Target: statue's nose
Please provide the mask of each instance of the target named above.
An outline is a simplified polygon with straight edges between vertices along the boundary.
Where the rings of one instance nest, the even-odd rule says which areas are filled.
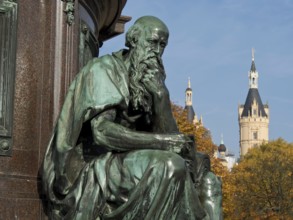
[[[164,49],[159,45],[161,44],[157,44],[153,49],[153,50],[156,55],[160,55],[161,56],[163,52]]]
[[[158,55],[160,52],[160,46],[157,44],[153,49],[154,52]]]

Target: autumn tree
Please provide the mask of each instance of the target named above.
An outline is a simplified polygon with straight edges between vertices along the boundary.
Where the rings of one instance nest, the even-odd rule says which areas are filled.
[[[281,139],[268,142],[250,150],[242,159],[238,166],[234,167],[231,173],[227,179],[225,187],[229,188],[229,190],[223,190],[227,192],[224,196],[224,202],[229,205],[229,209],[224,210],[225,215],[225,219],[293,219],[293,144],[288,143]]]
[[[217,146],[213,143],[212,138],[210,131],[203,126],[198,125],[200,124],[195,125],[187,121],[187,111],[180,106],[172,104],[173,115],[176,120],[179,130],[183,133],[189,135],[193,135],[195,139],[195,143],[197,148],[197,151],[205,153],[209,155],[211,163],[211,169],[217,176],[221,177],[222,181],[223,209],[224,214],[229,213],[231,205],[233,206],[232,202],[229,196],[231,192],[235,187],[226,181],[230,179],[230,174],[227,168],[223,166],[220,160],[214,156],[217,150]]]
[[[197,149],[197,151],[205,153],[209,155],[211,162],[211,168],[213,172],[217,175],[222,177],[222,176],[226,175],[226,171],[225,173],[226,168],[221,164],[220,160],[214,157],[215,151],[217,150],[217,146],[213,143],[212,138],[210,131],[203,126],[201,126],[198,124],[195,125],[187,120],[187,111],[183,108],[180,106],[173,104],[172,105],[172,109],[173,115],[177,123],[180,132],[181,132],[188,135],[193,135],[195,140],[195,144]]]

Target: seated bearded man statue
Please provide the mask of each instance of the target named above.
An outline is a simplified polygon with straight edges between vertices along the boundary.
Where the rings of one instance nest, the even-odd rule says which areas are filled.
[[[199,193],[196,187],[196,164],[193,143],[189,138],[179,132],[171,110],[169,94],[165,84],[165,74],[161,57],[168,42],[169,32],[165,24],[157,18],[150,16],[146,16],[137,20],[126,34],[126,45],[129,49],[92,59],[78,74],[70,87],[44,158],[42,178],[43,190],[48,201],[48,214],[50,219],[65,219],[96,220],[100,219],[127,220],[142,219],[146,220],[197,219],[209,219],[208,215],[199,197]]]

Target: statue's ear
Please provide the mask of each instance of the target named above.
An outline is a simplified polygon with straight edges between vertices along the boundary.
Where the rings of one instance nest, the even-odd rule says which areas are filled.
[[[139,37],[141,34],[141,33],[140,29],[136,26],[131,26],[126,35],[126,46],[130,47],[131,48],[135,48],[137,45],[139,38]]]
[[[130,44],[132,48],[135,48],[137,44],[138,40],[138,39],[137,35],[133,35],[130,41]]]

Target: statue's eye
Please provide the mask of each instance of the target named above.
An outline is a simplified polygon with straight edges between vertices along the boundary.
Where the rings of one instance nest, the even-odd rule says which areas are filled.
[[[152,40],[154,39],[148,41],[151,45],[155,45],[159,42],[156,40]]]

